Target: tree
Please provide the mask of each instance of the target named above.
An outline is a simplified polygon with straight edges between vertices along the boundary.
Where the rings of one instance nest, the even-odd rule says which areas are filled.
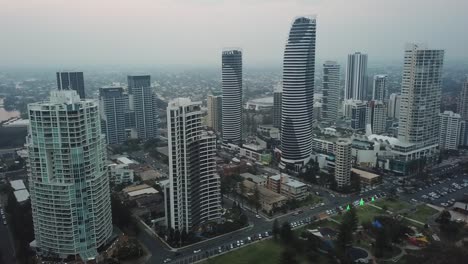
[[[176,245],[180,245],[181,239],[181,234],[180,230],[176,229],[174,233],[174,244]]]
[[[246,226],[248,223],[248,217],[243,213],[242,213],[239,218],[240,225],[242,226]]]
[[[436,222],[440,224],[442,227],[442,225],[446,225],[450,223],[451,219],[451,215],[449,211],[445,210],[444,209],[438,217],[437,216]]]
[[[288,244],[290,244],[294,239],[294,235],[291,229],[291,225],[287,222],[284,222],[282,225],[280,232],[280,237],[282,242],[287,245]]]
[[[183,229],[182,233],[181,231],[181,242],[183,245],[186,241],[187,243],[188,236],[188,232],[187,234],[186,229]]]
[[[382,257],[384,252],[390,245],[389,237],[388,237],[387,233],[386,228],[378,228],[377,231],[375,244],[374,253],[376,257]]]
[[[297,264],[298,262],[296,258],[295,257],[295,253],[290,248],[286,248],[282,253],[280,259],[280,264]]]
[[[260,192],[257,186],[255,186],[253,197],[254,201],[255,208],[256,210],[257,215],[258,213],[258,211],[260,207]]]
[[[339,231],[337,239],[337,245],[339,250],[344,253],[348,247],[352,244],[353,236],[353,232],[357,230],[358,222],[356,211],[355,207],[351,207],[350,210],[345,213],[343,217],[342,223],[340,224]]]
[[[343,218],[343,220],[342,222],[349,227],[352,232],[356,231],[358,226],[358,219],[356,209],[354,206],[351,206],[349,211],[346,212]]]
[[[277,240],[279,233],[280,235],[280,230],[281,230],[279,226],[278,220],[276,218],[273,223],[272,231],[274,239]]]

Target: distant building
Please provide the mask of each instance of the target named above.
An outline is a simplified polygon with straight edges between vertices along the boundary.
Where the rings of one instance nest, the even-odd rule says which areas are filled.
[[[377,174],[353,168],[352,167],[351,171],[356,174],[360,177],[360,184],[363,186],[374,186],[381,183],[381,176]]]
[[[468,75],[467,75],[463,84],[460,94],[459,102],[458,107],[458,113],[460,113],[462,120],[468,121]]]
[[[323,95],[322,102],[322,121],[332,124],[336,121],[338,117],[338,113],[340,94],[340,66],[336,62],[332,61],[326,61],[323,65],[323,86],[322,91]]]
[[[122,184],[126,184],[133,183],[134,179],[134,170],[129,168],[129,166],[125,164],[112,164],[108,165],[108,170],[109,174],[110,182],[115,185]]]
[[[123,88],[119,87],[103,87],[105,88],[100,88],[99,92],[100,114],[102,122],[102,129],[106,136],[106,140],[107,144],[121,144],[126,141],[125,126],[125,107],[127,98],[125,97],[123,92]]]
[[[281,122],[281,157],[280,168],[296,171],[300,170],[310,159],[311,152],[313,116],[315,65],[316,21],[316,17],[300,17],[295,19],[291,27],[284,53],[283,68]]]
[[[346,72],[345,83],[345,92],[344,99],[346,100],[350,99],[357,100],[366,100],[367,93],[366,89],[367,83],[367,67],[368,55],[358,52],[348,55],[348,59]]]
[[[351,149],[352,149],[351,144],[351,140],[341,138],[336,142],[335,153],[335,170],[334,174],[337,185],[340,188],[350,185],[351,181],[352,156]]]
[[[350,127],[355,130],[364,130],[366,125],[366,120],[367,106],[366,102],[358,100],[345,100],[343,103],[344,113],[346,117],[346,119],[350,121]]]
[[[171,101],[167,108],[168,141],[169,153],[169,182],[168,191],[165,195],[166,203],[166,219],[168,226],[178,230],[184,230],[188,232],[207,223],[219,221],[221,214],[220,178],[216,170],[216,135],[212,132],[203,131],[201,124],[201,102],[192,102],[187,98],[178,98]]]
[[[143,140],[154,139],[158,138],[159,134],[158,132],[159,126],[159,117],[157,111],[157,104],[156,95],[151,87],[145,85],[150,85],[150,76],[128,76],[128,82],[129,92],[132,98],[135,115],[135,122],[138,138]]]
[[[58,90],[74,90],[77,92],[81,99],[85,99],[85,92],[84,81],[83,72],[56,72]]]
[[[460,114],[453,113],[452,111],[445,111],[442,113],[440,113],[440,124],[439,141],[439,145],[440,149],[451,150],[457,150],[459,145],[463,143],[465,137],[466,125],[464,120],[462,120]]]
[[[222,132],[223,142],[227,143],[231,143],[239,145],[242,143],[242,83],[243,79],[242,74],[242,51],[238,50],[226,50],[222,52],[222,88],[223,92],[222,103]]]
[[[392,93],[390,96],[387,109],[387,113],[388,117],[396,119],[399,119],[400,105],[401,99],[401,95],[396,93]]]
[[[277,87],[276,87],[274,91],[273,104],[273,127],[278,128],[282,127],[281,126],[281,113],[282,91],[282,87],[281,85]]]
[[[207,114],[207,121],[208,127],[218,133],[222,133],[222,96],[210,95],[208,95],[207,104],[208,111]]]
[[[384,102],[388,101],[387,100],[387,75],[375,75],[373,79],[373,83],[372,100],[376,100]]]
[[[278,193],[261,186],[256,185],[255,183],[247,180],[241,182],[244,186],[247,192],[244,196],[251,197],[255,194],[255,189],[257,189],[259,193],[259,200],[261,208],[268,213],[273,211],[275,208],[279,208],[285,204],[288,199],[284,196]]]
[[[366,115],[367,121],[367,125],[370,125],[371,130],[373,135],[374,134],[381,134],[385,132],[386,130],[386,122],[387,118],[386,113],[386,107],[384,103],[382,101],[372,100],[367,103],[367,110]]]
[[[68,257],[80,258],[84,260],[95,259],[99,253],[110,241],[113,229],[112,223],[109,180],[106,163],[106,150],[105,137],[101,133],[101,127],[98,104],[97,100],[81,99],[75,91],[52,91],[49,101],[28,105],[30,128],[26,144],[29,154],[28,162],[29,184],[31,195],[31,200],[35,239],[38,255],[46,257],[52,257],[63,260]]]
[[[444,54],[444,50],[433,50],[414,44],[410,44],[405,51],[405,58],[403,72],[398,135],[398,139],[403,142],[415,144],[420,148],[432,146],[433,150],[437,148],[439,139],[439,119],[441,96],[442,72]]]
[[[128,88],[128,92],[129,94],[133,94],[133,92],[134,88],[149,87],[151,87],[151,79],[150,75],[129,75],[128,77],[127,75]]]

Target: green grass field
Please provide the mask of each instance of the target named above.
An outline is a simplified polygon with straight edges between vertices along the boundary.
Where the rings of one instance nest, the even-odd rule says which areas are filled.
[[[386,206],[387,208],[387,210],[389,210],[393,212],[397,212],[401,210],[408,208],[412,206],[408,203],[403,201],[398,200],[382,199],[375,202],[375,205],[379,207],[383,207]]]
[[[271,264],[278,263],[282,250],[282,246],[278,243],[271,239],[263,241],[248,246],[234,251],[208,260],[202,263],[207,264],[248,264],[250,263],[255,264]]]
[[[385,214],[385,212],[384,211],[374,207],[367,205],[363,205],[365,206],[360,206],[356,207],[356,210],[358,218],[360,223],[372,221],[375,216]],[[333,217],[333,219],[339,222],[341,222],[343,218],[343,213],[342,215],[338,215]]]
[[[416,207],[416,211],[415,212],[411,212],[407,217],[421,222],[426,223],[429,217],[437,213],[438,211],[426,205],[420,205]]]

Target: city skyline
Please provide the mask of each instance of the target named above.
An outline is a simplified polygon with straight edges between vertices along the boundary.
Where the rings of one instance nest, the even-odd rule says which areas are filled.
[[[137,4],[128,2],[113,3],[113,9],[104,0],[97,6],[88,1],[67,4],[52,0],[46,0],[36,3],[23,4],[11,1],[4,3],[0,16],[0,22],[12,26],[0,28],[0,32],[4,37],[4,52],[0,51],[1,64],[12,65],[55,65],[61,67],[85,64],[157,64],[215,65],[219,63],[217,54],[223,47],[238,46],[244,49],[246,66],[280,64],[282,47],[286,41],[291,18],[301,15],[317,14],[322,26],[318,28],[317,52],[319,61],[330,59],[342,62],[342,58],[354,50],[361,50],[369,55],[371,60],[396,59],[407,42],[430,43],[435,48],[447,49],[447,58],[468,58],[463,49],[468,42],[468,38],[454,26],[468,23],[462,11],[468,9],[468,3],[454,0],[444,1],[401,1],[382,1],[377,4],[369,0],[361,1],[358,9],[355,2],[349,1],[263,1],[172,1],[162,0],[158,1],[138,0]],[[129,42],[117,37],[125,32],[133,38],[151,29],[153,33],[144,42]],[[424,30],[428,23],[433,25],[430,33]],[[26,45],[31,38],[35,39],[35,46]],[[191,49],[184,48],[187,42],[191,43]],[[182,31],[190,32],[190,34],[177,34]],[[47,16],[47,20],[40,20],[43,15]],[[111,18],[123,17],[122,21]],[[264,14],[257,10],[268,10]],[[353,12],[344,12],[340,10],[353,10]],[[102,17],[104,9],[107,15]],[[225,14],[222,18],[216,14]],[[375,41],[368,42],[369,37]],[[184,27],[189,24],[188,31]],[[383,9],[387,12],[378,12]]]

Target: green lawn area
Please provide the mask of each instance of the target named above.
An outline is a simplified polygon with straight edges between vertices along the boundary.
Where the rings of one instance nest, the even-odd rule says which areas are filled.
[[[360,222],[360,223],[372,221],[375,216],[385,214],[385,212],[384,211],[368,205],[363,205],[365,206],[360,206],[356,207],[356,210],[358,218]],[[343,217],[343,214],[340,215],[337,215],[332,218],[336,220],[336,221],[341,222]]]
[[[201,264],[275,264],[279,263],[281,258],[281,254],[283,250],[283,246],[278,242],[277,242],[272,239],[263,240],[263,241],[252,244],[245,247],[223,255],[206,260]],[[318,254],[318,258],[313,262],[317,264],[322,264],[329,263],[329,261],[325,255]],[[308,261],[302,256],[296,256],[300,264],[307,264],[311,262]]]
[[[297,228],[299,229],[294,230],[297,235],[299,235],[304,231],[308,229],[315,229],[323,227],[327,227],[332,228],[336,230],[338,229],[339,225],[336,223],[327,219],[325,219],[323,220],[317,221],[303,227]]]
[[[379,207],[383,207],[386,206],[387,208],[387,210],[389,210],[393,212],[397,212],[403,209],[405,209],[410,207],[412,206],[408,203],[403,201],[398,200],[382,199],[377,201],[374,204]]]
[[[416,211],[415,212],[411,212],[407,217],[421,222],[426,223],[429,217],[437,213],[438,211],[426,205],[420,205],[416,207]]]

